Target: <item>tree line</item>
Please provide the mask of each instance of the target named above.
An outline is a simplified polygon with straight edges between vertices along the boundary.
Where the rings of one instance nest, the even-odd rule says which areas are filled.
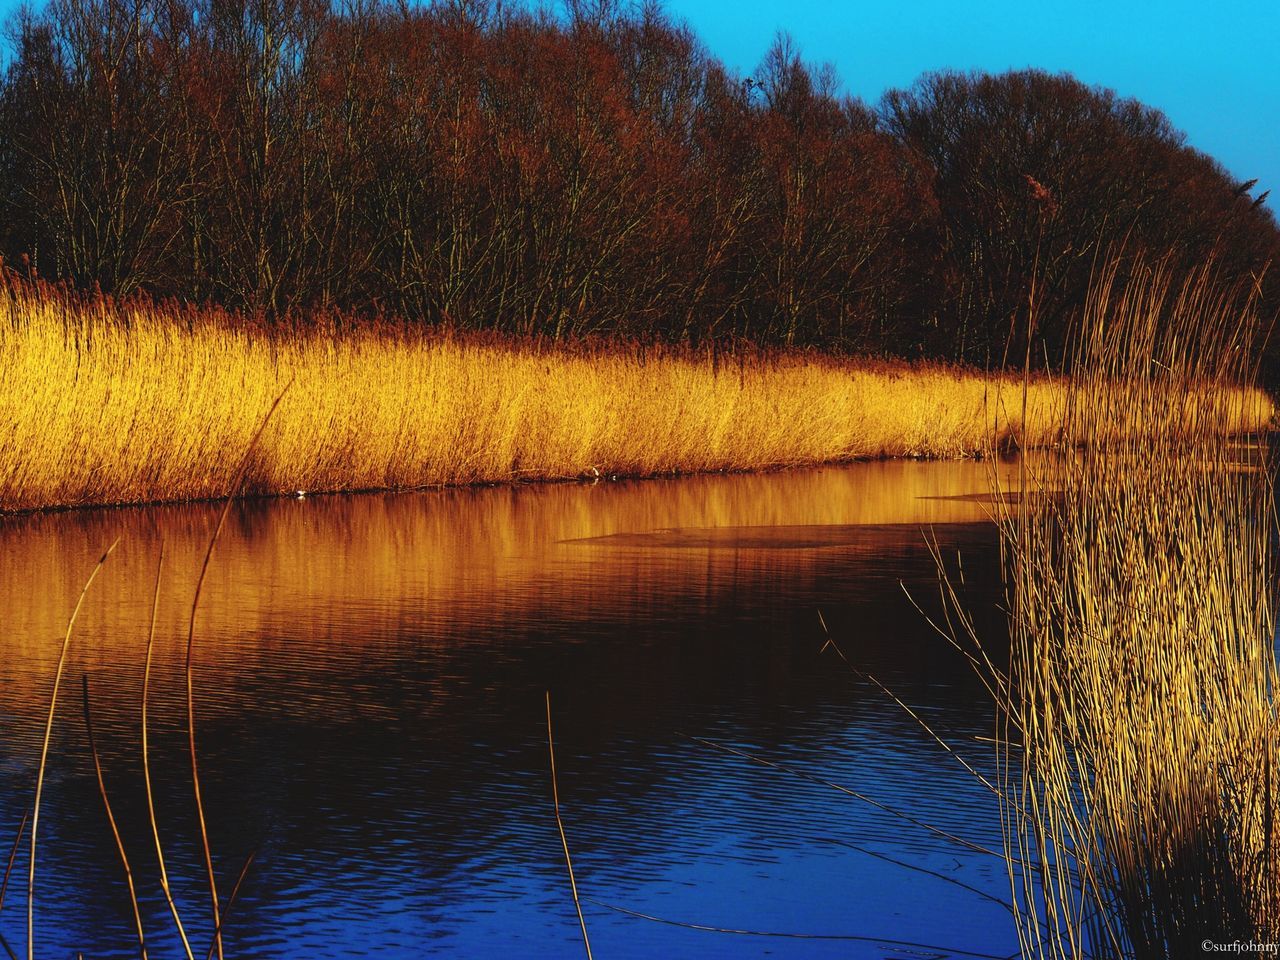
[[[560,337],[603,334],[693,342],[729,340],[986,362],[1024,347],[1026,305],[1037,302],[1036,357],[1056,350],[1099,256],[1123,248],[1193,263],[1211,254],[1225,274],[1260,286],[1268,310],[1280,305],[1280,287],[1264,267],[1280,250],[1280,231],[1261,194],[1194,149],[1159,111],[1064,75],[1029,70],[997,75],[939,71],[870,105],[843,94],[833,69],[812,66],[781,36],[750,76],[737,76],[659,6],[571,3],[555,12],[489,0],[54,0],[14,18],[0,90],[0,250],[10,267],[122,296],[142,292],[280,317],[320,309],[393,315],[412,322]]]

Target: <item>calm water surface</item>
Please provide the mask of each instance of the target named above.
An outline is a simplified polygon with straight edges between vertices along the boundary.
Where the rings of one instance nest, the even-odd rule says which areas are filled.
[[[838,783],[944,830],[999,849],[999,826],[992,798],[891,702],[822,647],[819,609],[843,649],[979,763],[989,766],[992,710],[975,676],[908,600],[936,608],[937,576],[925,533],[963,562],[970,608],[996,651],[1004,644],[995,535],[984,502],[988,465],[895,462],[768,474],[252,502],[236,506],[215,554],[197,620],[198,737],[215,863],[225,895],[250,852],[257,856],[226,922],[227,957],[577,957],[583,955],[551,802],[543,692],[552,691],[561,806],[597,958],[1008,956],[1018,948],[1000,900],[1008,895],[1003,866],[864,801],[698,742],[703,737]],[[211,933],[186,759],[182,670],[187,610],[217,507],[201,505],[0,518],[4,563],[0,575],[0,856],[6,853],[31,795],[54,665],[66,619],[97,556],[118,535],[122,543],[94,587],[77,628],[53,742],[40,831],[36,903],[38,956],[136,957],[126,887],[97,792],[81,710],[81,676],[87,674],[105,778],[137,876],[152,957],[175,956],[178,944],[157,881],[141,776],[138,705],[156,557],[164,544],[151,731],[160,823],[181,912],[202,957]],[[25,852],[0,914],[0,934],[18,949],[25,940]],[[684,923],[841,939],[754,936],[700,931],[630,916],[612,906]]]

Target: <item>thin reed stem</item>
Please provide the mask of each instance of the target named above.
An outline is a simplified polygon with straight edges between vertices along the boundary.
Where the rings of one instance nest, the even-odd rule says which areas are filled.
[[[82,678],[83,711],[89,745],[101,799],[124,871],[134,918],[140,956],[142,960],[147,960],[146,942],[133,874],[125,847],[118,828],[109,800],[96,743],[91,712],[88,675],[84,674]]]
[[[240,891],[257,854],[257,849],[251,850],[241,868],[233,885],[221,916],[221,926],[225,926],[231,911],[238,899]],[[211,943],[205,960],[212,960],[217,940]]]
[[[546,693],[546,710],[548,749],[552,788],[554,813],[568,871],[574,904],[581,930],[584,946],[588,960],[593,958],[587,928],[580,901],[565,830],[560,810],[552,728],[551,699],[549,689]]]
[[[767,931],[724,927],[672,919],[649,914],[588,897],[584,899],[603,908],[634,918],[681,928],[713,933],[753,937],[804,940],[862,942],[902,948],[935,952],[940,956],[956,956],[976,958],[980,960],[1010,960],[1007,956],[970,951],[912,941],[861,935]]]
[[[34,960],[35,944],[34,901],[37,855],[37,838],[45,772],[60,686],[66,663],[74,626],[90,587],[120,541],[118,537],[100,557],[87,579],[70,616],[59,654],[42,742],[40,759],[38,767],[34,800],[32,804],[27,892],[27,960]]]
[[[292,384],[291,382],[278,394],[260,423],[243,455],[235,475],[231,496],[224,504],[208,544],[196,583],[188,624],[185,664],[185,685],[188,728],[188,745],[194,797],[209,890],[214,928],[213,940],[219,960],[223,959],[222,930],[216,876],[212,859],[198,767],[196,738],[196,719],[194,699],[194,642],[196,617],[202,588],[207,575],[212,555],[236,495],[240,491],[257,444],[272,416]]]
[[[150,768],[149,725],[148,718],[150,683],[161,582],[164,560],[164,545],[162,541],[158,555],[144,666],[140,724],[143,774],[148,810],[148,817],[157,860],[161,887],[171,916],[188,960],[194,960],[193,952],[171,889],[156,813],[153,786]]]
[[[795,768],[710,739],[684,734],[679,734],[694,742],[745,759],[749,761],[829,788],[867,804],[934,835],[971,851],[1004,860],[1004,854],[963,838],[913,817],[903,811],[885,804],[859,791]]]
[[[0,881],[0,910],[3,909],[10,879],[25,830],[32,810],[28,807],[24,812],[7,861],[2,883]]]
[[[1001,795],[999,788],[992,784],[987,777],[974,768],[970,762],[962,756],[936,732],[919,713],[907,704],[875,676],[857,667],[849,658],[831,636],[820,611],[817,614],[826,640],[819,653],[829,648],[833,650],[851,673],[873,685],[918,725],[924,733],[960,764],[967,773],[998,797]]]

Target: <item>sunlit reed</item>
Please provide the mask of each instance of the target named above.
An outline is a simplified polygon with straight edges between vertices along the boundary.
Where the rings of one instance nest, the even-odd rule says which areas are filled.
[[[267,331],[214,311],[76,297],[11,281],[0,287],[0,475],[0,510],[222,497],[232,489],[238,458],[283,384],[294,383],[263,436],[245,482],[249,492],[278,493],[398,488],[521,480],[749,469],[885,456],[967,457],[1015,442],[1041,446],[1055,441],[1065,393],[1059,381],[1033,381],[1024,412],[1020,382],[947,367],[839,360],[803,353],[721,355],[639,345],[554,346],[524,340],[476,339],[421,333],[383,323]],[[1250,392],[1232,406],[1235,429],[1254,429],[1270,417],[1267,398]],[[1119,411],[1113,430],[1143,430],[1146,422]]]
[[[1084,313],[1063,414],[1064,440],[1086,443],[1108,429],[1117,416],[1135,416],[1159,428],[1140,438],[1112,431],[1110,442],[1062,457],[1047,470],[1024,467],[1021,504],[1006,503],[1002,518],[1013,635],[1010,667],[990,677],[1000,705],[1002,823],[1023,957],[1201,957],[1203,943],[1280,940],[1280,886],[1275,829],[1280,807],[1280,736],[1275,699],[1273,495],[1265,445],[1247,457],[1221,440],[1223,425],[1244,414],[1254,329],[1248,296],[1216,285],[1209,269],[1180,282],[1157,267],[1122,285],[1112,273],[1096,283]]]

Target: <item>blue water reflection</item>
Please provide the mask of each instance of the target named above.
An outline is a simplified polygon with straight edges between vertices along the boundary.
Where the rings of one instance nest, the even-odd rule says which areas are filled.
[[[999,824],[994,799],[878,690],[821,649],[818,609],[849,658],[884,682],[984,769],[991,761],[992,708],[970,670],[910,603],[936,604],[936,570],[924,533],[964,561],[970,605],[996,653],[1004,641],[995,532],[985,520],[988,465],[899,463],[617,484],[485,489],[241,504],[216,554],[197,624],[199,742],[211,840],[224,898],[249,853],[257,855],[226,921],[227,957],[571,957],[583,954],[550,798],[543,694],[552,691],[562,809],[596,957],[607,958],[1006,956],[1015,951],[1004,864],[832,788],[703,744],[702,737],[843,785],[932,826],[999,851]],[[216,507],[190,506],[4,518],[0,599],[7,614],[0,682],[0,828],[11,838],[30,797],[44,711],[64,619],[95,556],[116,534],[125,538],[82,618],[67,678],[89,674],[106,779],[137,877],[152,957],[181,951],[159,888],[142,788],[137,705],[157,550],[165,543],[151,735],[160,823],[181,912],[202,957],[211,939],[186,757],[181,676],[187,604]],[[75,696],[59,711],[40,834],[36,912],[39,955],[137,956],[121,868],[102,811]],[[15,947],[25,940],[25,883],[13,881],[0,917],[0,933]],[[821,939],[716,933],[635,917],[612,907],[683,923],[742,930],[871,939]]]

